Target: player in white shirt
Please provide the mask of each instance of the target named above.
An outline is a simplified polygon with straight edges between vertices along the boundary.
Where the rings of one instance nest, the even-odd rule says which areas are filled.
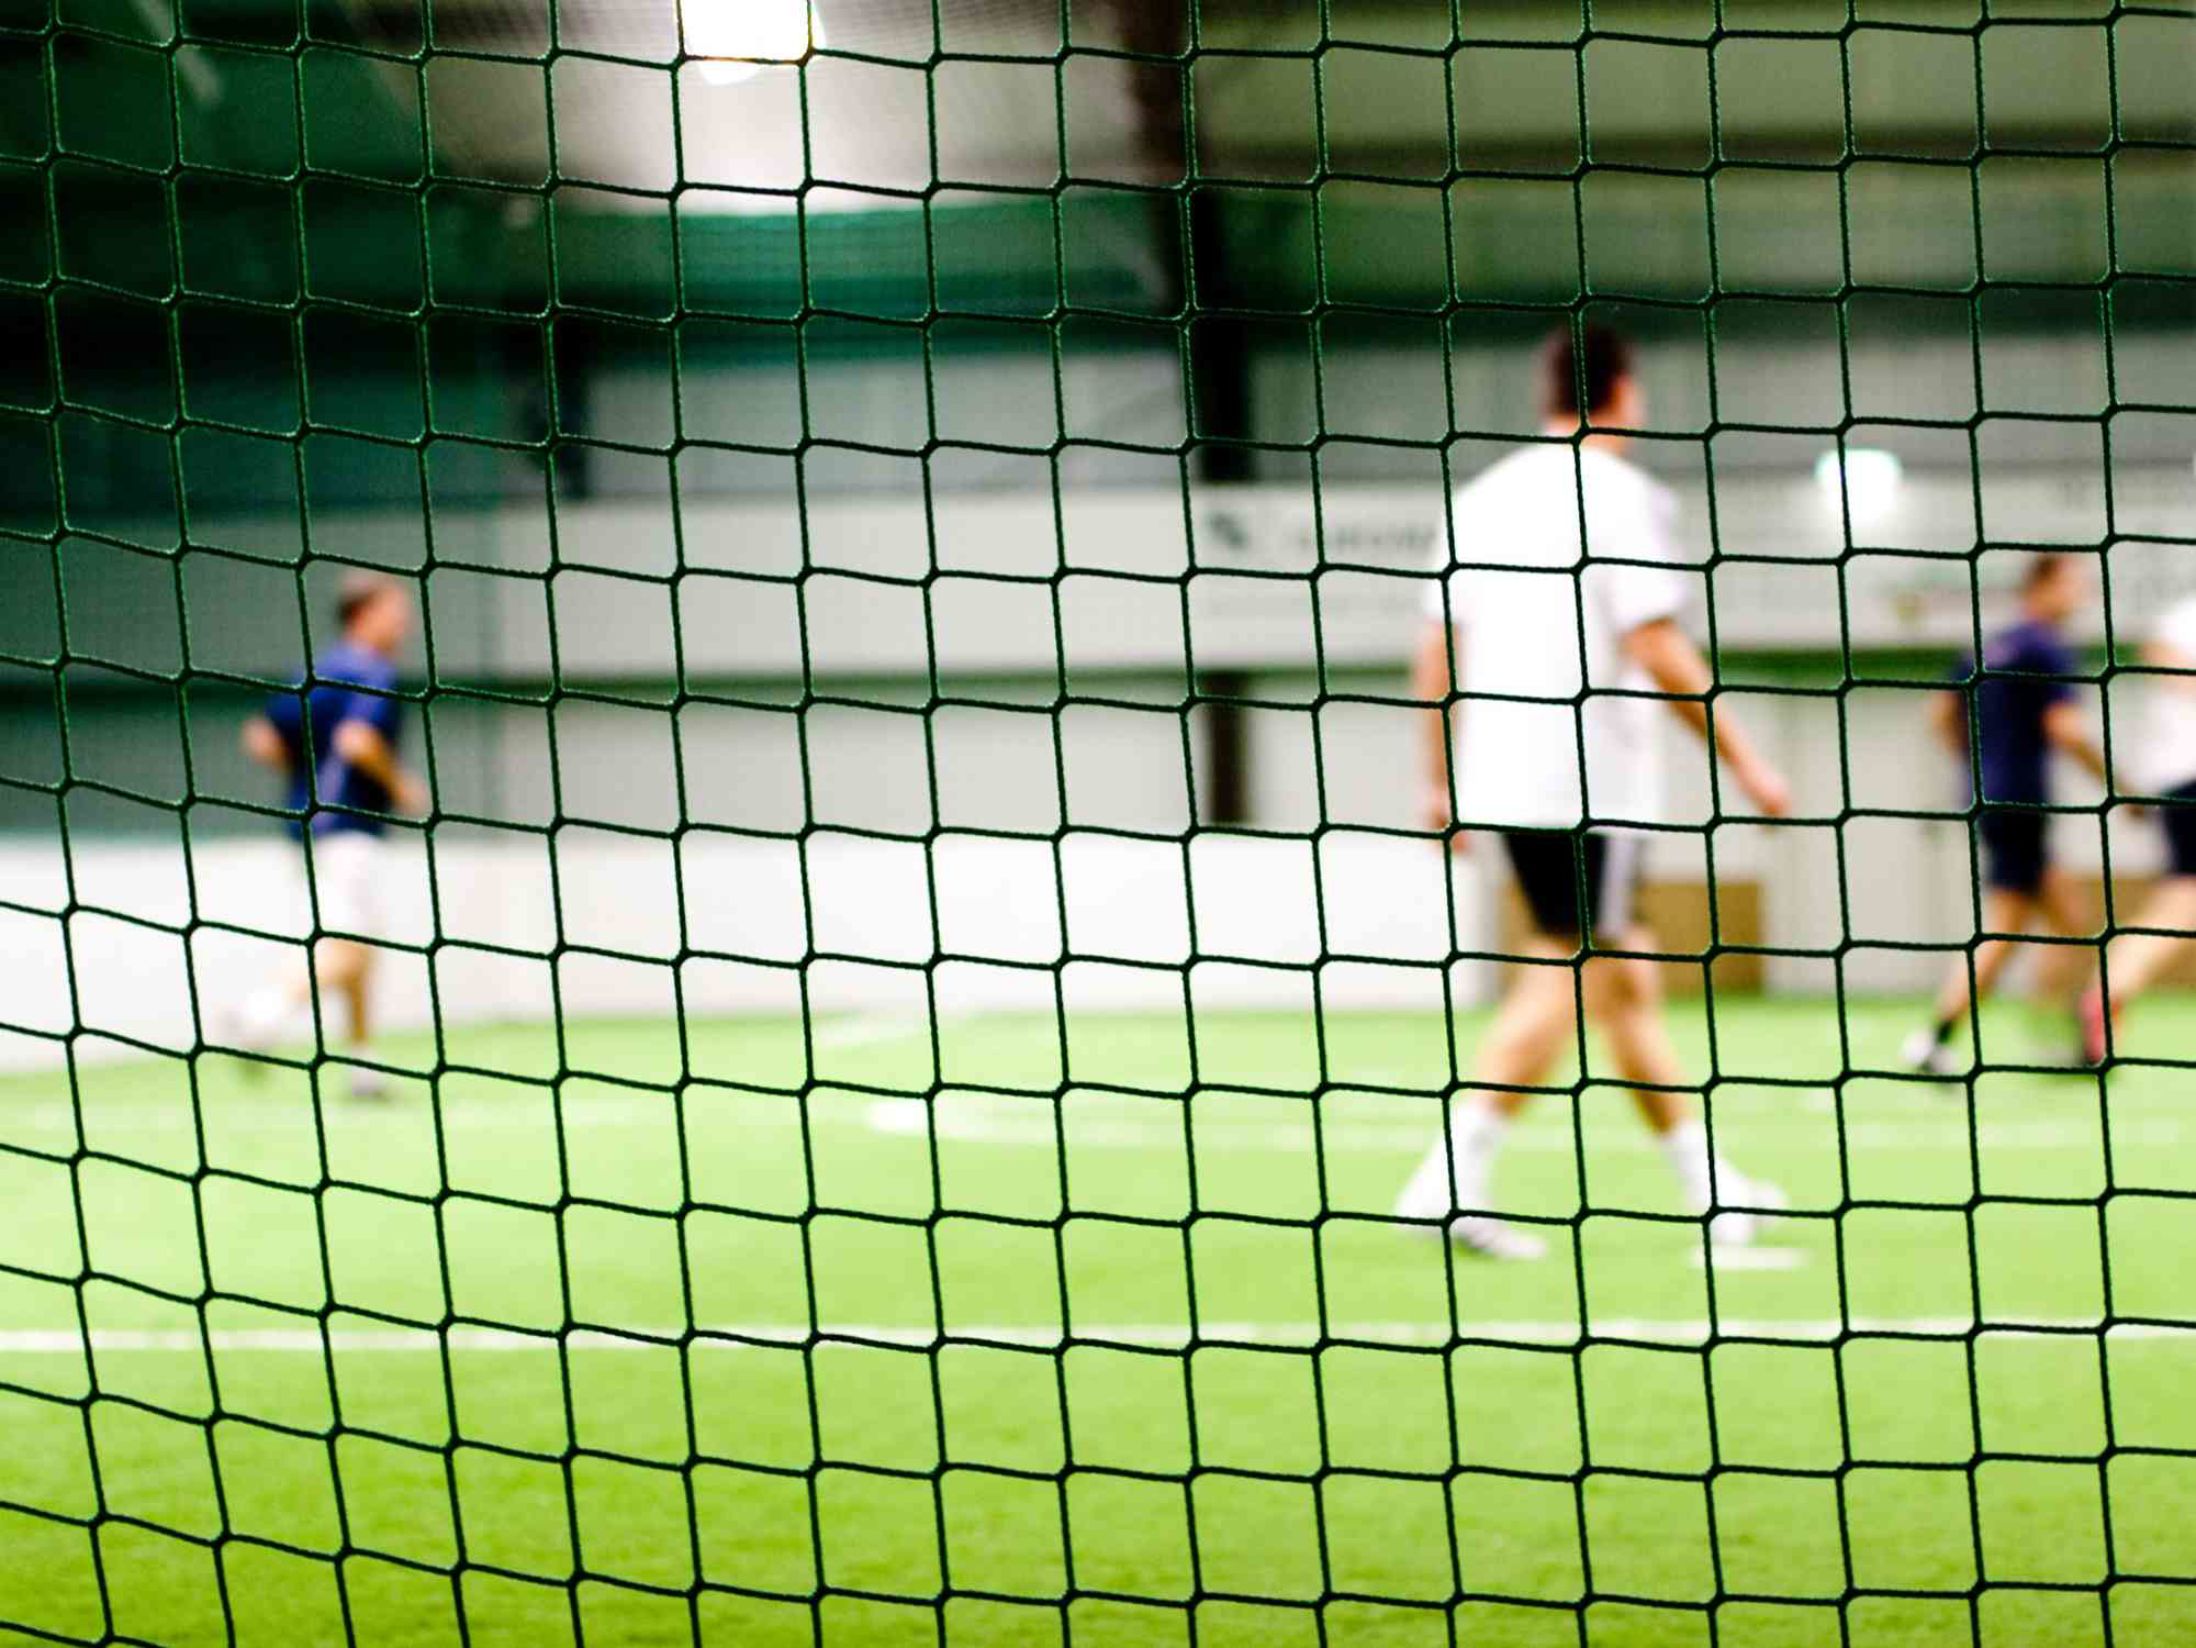
[[[2196,596],[2167,608],[2141,650],[2142,664],[2161,673],[2152,676],[2140,739],[2140,779],[2149,793],[2159,798],[2156,813],[2168,849],[2165,873],[2129,928],[2108,945],[2100,979],[2090,987],[2081,1004],[2084,1051],[2091,1063],[2102,1064],[2110,1053],[2109,1020],[2115,1021],[2128,1004],[2156,982],[2180,946],[2196,935],[2196,672]]]
[[[1709,1214],[1717,1241],[1746,1242],[1782,1195],[1713,1158],[1666,1030],[1653,964],[1631,954],[1655,947],[1630,910],[1641,835],[1622,826],[1661,818],[1656,717],[1669,713],[1707,737],[1712,671],[1677,622],[1690,582],[1676,567],[1675,497],[1621,454],[1646,409],[1625,342],[1591,325],[1552,337],[1543,355],[1544,441],[1495,464],[1452,495],[1450,533],[1438,548],[1413,675],[1415,695],[1442,711],[1427,718],[1427,823],[1463,853],[1475,828],[1496,832],[1530,909],[1534,935],[1477,1058],[1470,1087],[1453,1097],[1448,1125],[1400,1195],[1396,1218],[1493,1258],[1538,1258],[1545,1244],[1492,1214],[1488,1183],[1508,1127],[1574,1040],[1577,997],[1666,1154],[1690,1209]],[[1778,817],[1790,808],[1786,783],[1721,707],[1711,736],[1734,781],[1761,812]]]

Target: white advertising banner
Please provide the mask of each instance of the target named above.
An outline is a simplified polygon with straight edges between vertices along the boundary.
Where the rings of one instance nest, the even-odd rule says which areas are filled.
[[[571,502],[548,514],[509,507],[439,521],[427,592],[435,660],[445,678],[809,679],[1062,674],[1067,692],[1088,691],[1089,672],[1392,668],[1408,655],[1433,557],[1449,536],[1441,495],[1431,486],[1256,484],[1189,488],[1094,488],[934,494],[827,493],[687,501],[673,514],[653,500]],[[1854,475],[1848,492],[1804,469],[1747,469],[1672,480],[1681,502],[1681,541],[1700,574],[1694,625],[1729,650],[1953,648],[1969,643],[1977,610],[1994,624],[2025,547],[2110,548],[2111,609],[2119,630],[2136,632],[2166,598],[2196,586],[2196,475],[2183,463],[2112,470],[1992,469],[1980,487],[1962,470]],[[389,519],[391,545],[417,542],[417,519]],[[342,536],[354,546],[376,542],[372,519],[355,519]],[[2081,639],[2104,638],[2101,607],[2087,617]]]

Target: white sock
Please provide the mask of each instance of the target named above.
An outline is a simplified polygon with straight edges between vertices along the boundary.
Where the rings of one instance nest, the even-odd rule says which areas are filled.
[[[1494,1161],[1509,1127],[1509,1118],[1484,1095],[1477,1095],[1453,1107],[1447,1140],[1437,1140],[1420,1164],[1398,1202],[1397,1212],[1406,1217],[1425,1219],[1444,1218],[1457,1211],[1484,1211],[1488,1205],[1488,1185]]]
[[[238,1027],[244,1044],[251,1047],[264,1047],[278,1040],[297,1014],[299,1005],[290,991],[280,985],[268,985],[247,997],[238,1012]]]
[[[1689,1119],[1677,1124],[1659,1137],[1663,1149],[1679,1184],[1684,1201],[1694,1212],[1705,1211],[1714,1199],[1714,1187],[1720,1184],[1727,1198],[1735,1194],[1742,1181],[1741,1176],[1720,1157],[1711,1158],[1706,1129],[1698,1119]]]
[[[1512,1118],[1489,1097],[1481,1094],[1457,1107],[1452,1115],[1450,1132],[1454,1166],[1454,1187],[1458,1193],[1457,1206],[1465,1208],[1486,1206],[1486,1188],[1495,1159],[1506,1138]]]

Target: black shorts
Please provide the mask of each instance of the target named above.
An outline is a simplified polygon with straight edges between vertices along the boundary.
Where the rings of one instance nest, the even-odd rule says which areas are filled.
[[[2049,815],[2040,809],[2007,809],[1982,807],[1974,822],[1984,861],[1984,881],[1991,888],[2032,896],[2040,890],[2049,861],[2047,836]]]
[[[2191,782],[2166,793],[2160,800],[2157,815],[2167,843],[2168,873],[2173,876],[2196,876],[2196,782]]]
[[[1630,925],[1639,844],[1636,838],[1594,831],[1514,830],[1502,832],[1502,839],[1536,930],[1549,937],[1592,942],[1597,932],[1613,939]]]

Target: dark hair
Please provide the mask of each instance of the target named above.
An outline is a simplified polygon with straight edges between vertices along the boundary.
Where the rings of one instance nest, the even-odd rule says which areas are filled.
[[[2022,593],[2032,591],[2060,573],[2071,569],[2075,557],[2063,551],[2032,552],[2024,571],[2020,586]]]
[[[1596,323],[1584,323],[1576,331],[1567,323],[1552,333],[1543,346],[1541,358],[1544,406],[1551,417],[1578,417],[1582,410],[1580,397],[1583,390],[1585,412],[1589,415],[1605,410],[1615,396],[1619,384],[1633,374],[1632,346],[1619,334]]]
[[[354,570],[344,574],[338,587],[336,607],[339,624],[347,628],[361,611],[384,595],[399,591],[403,587],[397,580],[385,574],[362,570]]]

